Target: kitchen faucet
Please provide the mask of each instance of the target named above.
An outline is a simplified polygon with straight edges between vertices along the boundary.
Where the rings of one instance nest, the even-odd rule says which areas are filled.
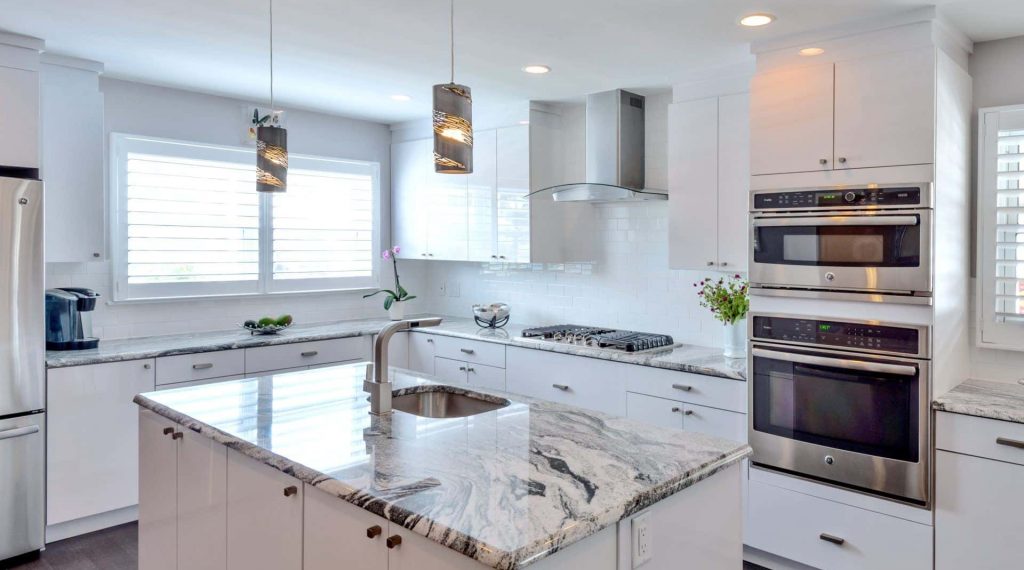
[[[388,347],[391,337],[399,332],[416,328],[437,326],[443,321],[439,317],[429,318],[398,321],[387,325],[378,332],[374,341],[372,364],[368,367],[367,376],[363,386],[365,391],[370,394],[370,414],[375,415],[385,415],[392,412],[392,384],[388,378]]]

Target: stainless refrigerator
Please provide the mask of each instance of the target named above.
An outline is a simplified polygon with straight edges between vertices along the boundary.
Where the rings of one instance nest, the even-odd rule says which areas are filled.
[[[43,204],[42,181],[0,177],[0,560],[41,549],[44,543],[45,369],[43,254]]]

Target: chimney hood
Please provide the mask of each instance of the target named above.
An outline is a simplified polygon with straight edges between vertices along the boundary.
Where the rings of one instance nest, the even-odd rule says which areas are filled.
[[[667,190],[645,188],[645,97],[621,89],[587,95],[586,109],[586,181],[559,185],[535,191],[531,196],[547,193],[557,202],[629,202],[655,200],[667,200]]]

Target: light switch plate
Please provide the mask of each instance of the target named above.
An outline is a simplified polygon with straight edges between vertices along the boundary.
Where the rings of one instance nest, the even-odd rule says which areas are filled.
[[[652,560],[653,556],[653,539],[650,524],[650,513],[648,512],[634,517],[631,524],[632,536],[632,567],[637,568]]]
[[[437,291],[438,295],[442,297],[446,296],[447,292],[447,283],[443,281],[439,284]]]

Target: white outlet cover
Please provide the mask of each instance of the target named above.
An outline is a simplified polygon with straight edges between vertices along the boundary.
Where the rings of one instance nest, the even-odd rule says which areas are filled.
[[[637,568],[653,559],[653,540],[652,531],[650,527],[650,511],[634,517],[631,522],[632,540],[632,567]]]
[[[438,295],[442,297],[446,296],[447,289],[447,285],[446,282],[441,282],[439,286],[437,291]]]

